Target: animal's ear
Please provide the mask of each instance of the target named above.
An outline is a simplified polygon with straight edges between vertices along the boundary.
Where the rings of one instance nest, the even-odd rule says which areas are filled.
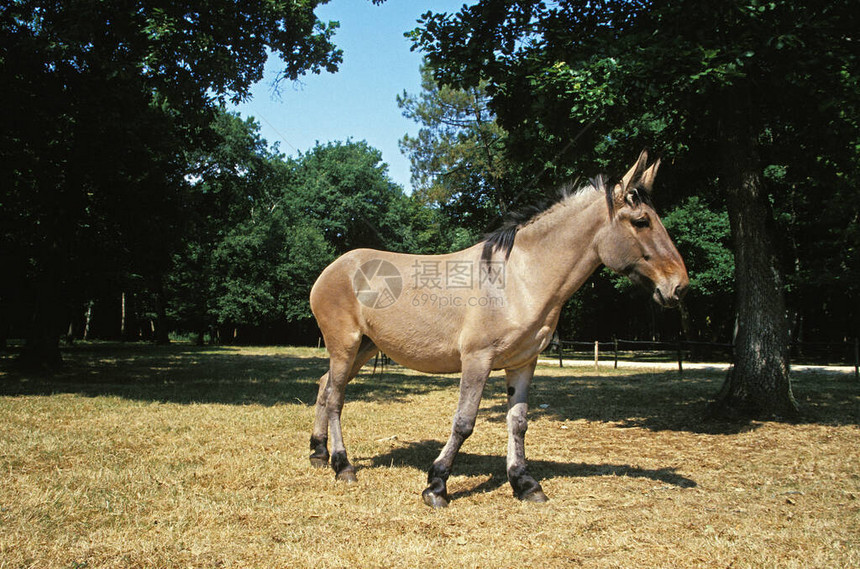
[[[654,180],[658,169],[661,163],[661,159],[657,159],[654,163],[643,172],[639,180],[639,185],[650,194],[653,189]]]
[[[640,154],[636,162],[613,189],[613,197],[616,209],[624,206],[625,201],[634,207],[638,206],[639,200],[635,200],[635,203],[630,200],[629,194],[635,190],[636,184],[646,170],[648,155],[645,149]],[[639,198],[638,193],[634,198]]]
[[[636,162],[624,176],[621,183],[621,190],[625,193],[633,188],[633,184],[637,181],[646,169],[648,155],[647,150],[643,149]]]

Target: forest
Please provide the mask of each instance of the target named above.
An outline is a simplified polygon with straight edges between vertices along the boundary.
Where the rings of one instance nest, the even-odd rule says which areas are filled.
[[[343,55],[336,45],[336,22],[321,22],[313,12],[321,2],[191,2],[51,2],[19,0],[0,6],[0,78],[2,82],[0,229],[0,348],[22,342],[22,357],[46,366],[60,362],[60,341],[103,339],[316,345],[320,337],[308,308],[308,293],[318,273],[337,256],[358,246],[417,253],[442,253],[471,245],[513,213],[553,197],[559,185],[601,174],[620,177],[644,147],[663,160],[654,200],[687,265],[692,284],[680,310],[663,312],[621,278],[600,270],[566,305],[558,331],[566,338],[688,339],[731,343],[746,334],[775,339],[770,350],[782,359],[790,341],[844,341],[860,336],[860,213],[860,82],[857,11],[850,1],[774,2],[739,0],[708,5],[685,0],[562,2],[479,0],[452,14],[427,12],[406,34],[424,57],[422,90],[398,97],[403,113],[421,127],[417,135],[404,137],[400,146],[412,161],[413,191],[393,184],[380,153],[360,138],[326,142],[290,158],[262,139],[256,120],[229,113],[227,103],[248,97],[250,86],[260,79],[268,51],[281,60],[283,81],[311,73],[336,72]]]

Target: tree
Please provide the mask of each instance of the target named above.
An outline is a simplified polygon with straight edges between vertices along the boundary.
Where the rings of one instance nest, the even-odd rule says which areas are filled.
[[[217,297],[219,291],[215,284],[223,277],[225,268],[216,265],[215,251],[224,247],[224,242],[242,228],[253,233],[253,226],[247,223],[252,219],[262,219],[262,213],[277,207],[283,188],[289,183],[290,169],[283,162],[283,157],[271,151],[259,133],[259,125],[251,119],[244,120],[236,115],[221,111],[212,123],[213,136],[219,141],[206,149],[196,149],[187,153],[191,182],[186,194],[186,215],[181,246],[176,249],[168,276],[169,313],[174,324],[179,330],[196,332],[199,343],[203,341],[204,334],[218,322]]]
[[[214,122],[220,142],[209,152],[191,155],[194,174],[192,189],[194,215],[188,221],[185,245],[176,255],[168,280],[172,314],[179,329],[196,331],[200,342],[207,328],[226,332],[220,336],[241,341],[270,341],[288,336],[294,341],[308,341],[299,332],[310,330],[311,314],[308,301],[310,289],[320,272],[341,252],[358,247],[374,247],[413,252],[438,252],[448,245],[438,229],[439,215],[410,197],[391,181],[379,151],[362,142],[337,142],[320,145],[294,159],[272,151],[259,134],[258,123],[225,113]]]
[[[734,325],[734,319],[727,307],[732,305],[734,260],[730,242],[731,234],[728,213],[723,209],[717,211],[698,196],[690,196],[664,216],[662,220],[684,260],[690,275],[690,297],[695,298],[695,302],[691,307],[683,300],[680,307],[682,326],[685,338],[716,342],[729,333]]]
[[[768,182],[779,187],[784,199],[774,203],[778,232],[782,236],[778,243],[786,271],[787,298],[793,337],[797,342],[811,341],[843,342],[860,336],[860,246],[860,225],[856,209],[845,205],[856,199],[859,169],[810,172],[799,172],[788,163],[770,166],[765,172]]]
[[[25,360],[41,366],[60,362],[58,338],[68,321],[68,311],[108,281],[121,288],[128,278],[147,281],[163,317],[164,303],[160,293],[172,251],[181,236],[183,193],[188,189],[183,150],[196,146],[203,147],[210,141],[208,126],[218,102],[247,97],[251,84],[261,78],[268,49],[283,60],[283,79],[294,79],[306,72],[334,71],[342,57],[330,41],[336,25],[320,23],[313,13],[319,1],[260,3],[215,0],[202,9],[194,2],[49,2],[23,0],[0,5],[0,77],[4,112],[0,124],[0,176],[4,180],[0,203],[0,253],[5,270],[1,289],[0,310],[16,307],[15,321],[27,327]]]
[[[735,255],[735,284],[738,327],[734,366],[712,410],[714,414],[765,417],[796,415],[788,371],[788,328],[773,204],[785,198],[763,173],[770,164],[789,165],[800,184],[824,172],[839,183],[840,193],[856,195],[857,135],[858,55],[850,30],[856,29],[857,12],[848,0],[835,0],[825,3],[736,1],[711,4],[681,0],[583,2],[509,2],[482,0],[454,15],[427,13],[412,35],[441,82],[464,88],[486,79],[497,118],[514,139],[509,144],[524,161],[541,162],[553,157],[559,170],[632,154],[643,145],[664,149],[667,155],[680,157],[685,185],[672,188],[683,195],[715,179],[727,206]],[[818,148],[797,146],[802,139],[816,141]]]
[[[399,217],[404,212],[400,204],[406,199],[401,188],[391,181],[380,151],[371,147],[365,142],[346,141],[320,144],[297,159],[294,186],[284,196],[285,206],[296,212],[324,234],[326,241],[332,245],[337,255],[356,248],[365,247],[399,250],[404,248],[403,235],[408,233],[409,220]]]
[[[219,325],[253,327],[262,330],[312,318],[307,300],[310,288],[318,275],[334,258],[332,248],[318,229],[287,217],[284,213],[277,210],[262,210],[227,234],[213,253],[213,262],[217,276],[214,281],[213,312]]]
[[[405,92],[396,99],[404,115],[422,125],[417,137],[405,136],[400,143],[401,151],[410,158],[415,195],[432,206],[439,207],[444,216],[457,226],[470,229],[478,235],[505,213],[513,196],[508,163],[503,154],[505,133],[498,125],[488,106],[489,100],[484,83],[468,89],[458,89],[438,84],[433,78],[431,69],[425,65],[421,68],[422,92],[413,96]]]

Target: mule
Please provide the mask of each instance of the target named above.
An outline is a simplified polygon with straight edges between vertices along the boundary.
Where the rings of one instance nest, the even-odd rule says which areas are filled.
[[[677,306],[689,284],[685,265],[651,204],[650,195],[660,160],[648,167],[646,151],[616,184],[599,175],[579,190],[567,191],[558,202],[521,223],[505,226],[470,248],[449,254],[425,256],[361,249],[346,253],[324,269],[311,290],[310,303],[330,356],[330,368],[320,379],[311,440],[311,463],[322,468],[330,464],[338,481],[356,481],[355,470],[347,458],[340,421],[346,385],[380,349],[398,364],[426,373],[461,373],[459,399],[449,439],[428,471],[428,485],[422,494],[425,504],[435,508],[448,506],[447,480],[458,451],[473,430],[484,387],[492,370],[505,369],[508,401],[507,421],[507,477],[517,499],[538,502],[548,500],[540,485],[527,471],[523,439],[527,429],[527,394],[539,355],[551,341],[563,304],[601,264],[649,289],[655,301],[665,307]]]

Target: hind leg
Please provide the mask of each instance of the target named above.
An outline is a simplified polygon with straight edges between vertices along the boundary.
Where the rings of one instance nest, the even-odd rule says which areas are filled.
[[[329,434],[332,442],[331,467],[335,470],[337,479],[351,482],[356,480],[354,470],[348,461],[343,440],[340,418],[344,400],[346,386],[358,373],[363,365],[377,353],[378,349],[368,337],[362,337],[361,342],[346,349],[330,349],[331,354],[329,371],[321,377],[316,406],[316,416],[311,437],[311,464],[322,468],[329,462],[329,454],[327,446]]]
[[[312,452],[310,459],[311,465],[318,468],[323,468],[327,467],[329,462],[328,439],[328,418],[326,410],[326,402],[328,390],[330,372],[328,371],[319,379],[319,388],[315,408],[315,419],[310,440],[310,448]]]

